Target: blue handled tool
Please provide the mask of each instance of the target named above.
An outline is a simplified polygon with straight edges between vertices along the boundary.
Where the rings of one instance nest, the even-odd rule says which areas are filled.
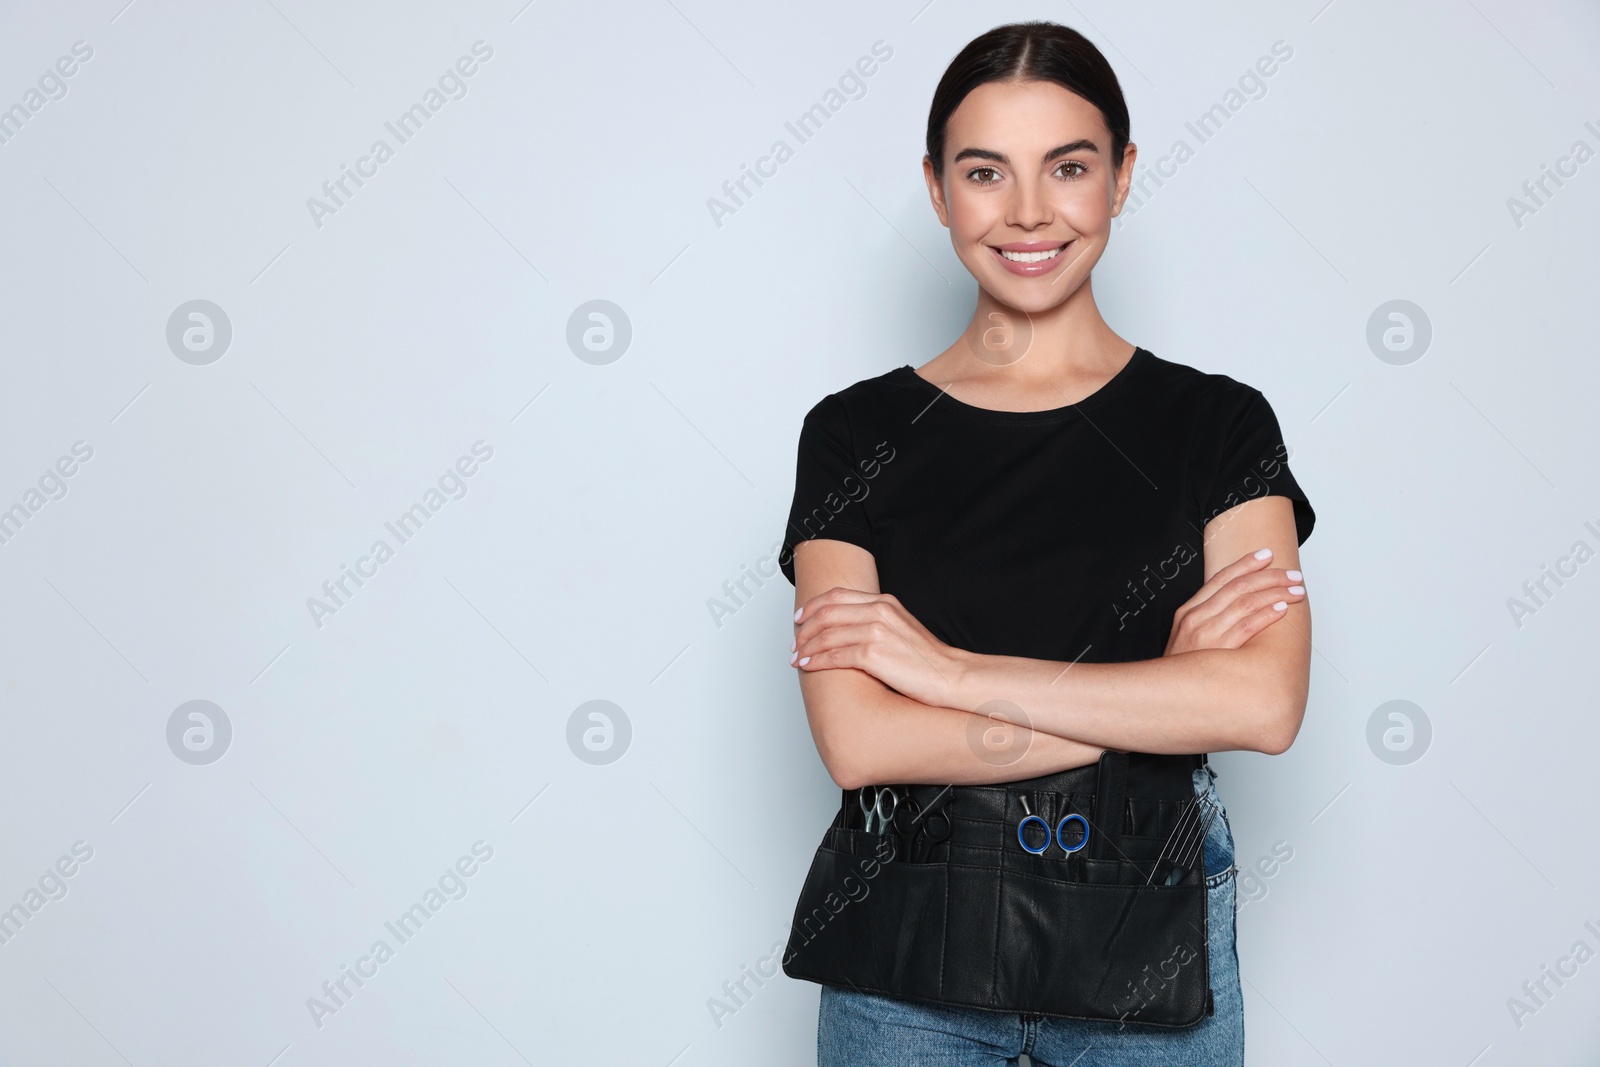
[[[1018,797],[1026,816],[1019,822],[1017,832],[1019,843],[1024,850],[1036,855],[1041,855],[1049,849],[1052,841],[1052,831],[1050,825],[1042,818],[1031,813],[1026,797]],[[1090,828],[1086,817],[1076,813],[1069,813],[1058,822],[1053,836],[1054,840],[1068,857],[1087,846],[1090,836]],[[1037,847],[1030,845],[1026,831],[1029,826],[1035,824],[1044,832],[1044,842]],[[1068,843],[1069,826],[1075,823],[1081,831],[1072,844]]]

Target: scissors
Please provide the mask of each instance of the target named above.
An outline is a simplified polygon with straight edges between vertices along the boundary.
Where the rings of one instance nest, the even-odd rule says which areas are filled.
[[[1019,843],[1024,850],[1040,856],[1050,848],[1052,837],[1051,827],[1044,819],[1031,813],[1025,796],[1019,798],[1026,815],[1019,823],[1017,832]],[[1062,818],[1055,829],[1054,839],[1068,857],[1081,850],[1088,844],[1090,834],[1089,823],[1085,817],[1076,813],[1070,813]],[[1036,848],[1029,844],[1025,831],[1031,824],[1035,824],[1044,831],[1044,842]],[[1068,845],[1068,828],[1075,823],[1082,829],[1074,844]]]
[[[885,833],[901,802],[900,794],[890,787],[880,786],[878,787],[862,787],[859,794],[859,802],[865,817],[865,831],[870,832]],[[868,788],[875,790],[872,802],[868,804]]]
[[[913,862],[923,862],[932,852],[934,848],[951,839],[952,823],[943,803],[953,787],[947,785],[925,808],[913,797],[908,796],[892,817],[897,833],[906,841],[908,854]]]

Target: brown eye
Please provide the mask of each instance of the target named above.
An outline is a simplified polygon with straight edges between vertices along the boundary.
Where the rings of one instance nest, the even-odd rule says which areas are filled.
[[[1058,174],[1065,168],[1076,168],[1076,173],[1068,174],[1061,176],[1071,179],[1076,179],[1088,170],[1082,163],[1075,161],[1064,161],[1057,169]]]
[[[986,166],[975,168],[969,172],[969,179],[975,180],[979,184],[992,184],[999,179],[998,173],[995,168]]]

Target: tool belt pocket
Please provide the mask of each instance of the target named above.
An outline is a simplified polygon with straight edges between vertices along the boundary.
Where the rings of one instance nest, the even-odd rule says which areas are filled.
[[[855,829],[830,827],[811,865],[796,910],[784,967],[789,976],[885,992],[905,990],[901,995],[938,998],[947,904],[947,878],[943,864],[896,862],[894,837]]]
[[[1107,752],[1098,765],[1020,784],[947,788],[947,823],[935,844],[898,832],[892,818],[881,831],[864,829],[852,790],[825,832],[799,896],[782,967],[788,976],[868,992],[960,1007],[1174,1027],[1197,1023],[1210,1010],[1207,913],[1203,837],[1195,798],[1127,796],[1127,754]],[[897,791],[925,804],[937,787],[916,786]]]

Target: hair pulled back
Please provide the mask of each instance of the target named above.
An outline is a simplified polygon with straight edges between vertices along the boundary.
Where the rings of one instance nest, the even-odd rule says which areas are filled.
[[[942,178],[947,123],[952,113],[975,88],[988,82],[1017,79],[1053,82],[1085,99],[1099,109],[1112,138],[1111,166],[1120,166],[1131,133],[1127,106],[1113,69],[1096,46],[1075,29],[1044,20],[1001,25],[973,39],[952,60],[934,91],[927,127],[926,148],[936,177]]]

